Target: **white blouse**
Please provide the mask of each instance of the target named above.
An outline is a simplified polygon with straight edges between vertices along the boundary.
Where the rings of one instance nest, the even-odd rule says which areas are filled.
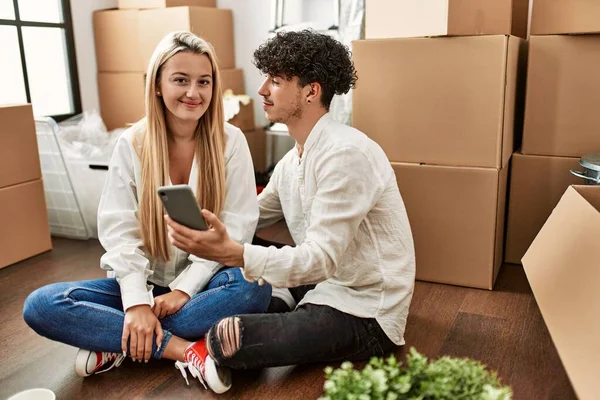
[[[100,259],[101,268],[112,272],[120,284],[124,310],[136,305],[146,304],[153,305],[152,288],[147,282],[185,292],[191,297],[202,290],[222,265],[215,262],[196,257],[171,246],[170,261],[165,263],[154,259],[145,254],[138,217],[141,175],[141,163],[133,144],[134,131],[131,127],[119,138],[110,163],[107,180],[104,187],[98,211],[98,230],[99,240],[107,252]],[[251,242],[256,229],[259,214],[253,165],[249,148],[244,135],[238,128],[226,123],[225,127],[226,141],[225,157],[226,177],[226,192],[224,205],[219,217],[226,227],[230,238],[241,244]],[[188,183],[196,194],[197,171],[197,163],[194,159]]]
[[[269,183],[259,197],[260,216],[259,229],[284,218],[297,247],[287,246],[281,249],[244,245],[244,275],[249,280],[263,279],[276,287],[292,287],[305,284],[317,284],[315,289],[307,293],[300,304],[307,303],[326,305],[356,316],[376,319],[389,338],[401,346],[415,281],[415,253],[410,225],[394,172],[383,150],[362,132],[334,121],[327,113],[316,124],[307,138],[302,158],[294,148],[278,163]]]

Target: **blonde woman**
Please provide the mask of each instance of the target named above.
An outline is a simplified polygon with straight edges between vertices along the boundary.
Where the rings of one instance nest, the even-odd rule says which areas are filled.
[[[239,269],[193,256],[172,246],[168,237],[163,208],[156,191],[161,186],[189,183],[202,207],[220,216],[230,236],[240,244],[251,242],[258,219],[258,208],[252,161],[245,137],[240,130],[224,122],[218,64],[212,48],[208,43],[188,32],[176,32],[166,36],[154,51],[147,73],[146,88],[146,117],[125,132],[119,140],[112,158],[98,213],[99,238],[106,251],[100,265],[116,278],[53,284],[38,289],[29,296],[24,305],[24,319],[39,335],[80,348],[75,361],[76,372],[84,377],[119,366],[127,355],[137,362],[147,362],[152,358],[177,360],[176,365],[186,377],[186,368],[196,377],[204,376],[207,384],[216,392],[228,390],[231,378],[209,362],[202,372],[194,368],[193,359],[198,356],[190,350],[191,342],[202,338],[213,324],[221,319],[235,314],[265,312],[271,297],[271,287],[247,282]]]

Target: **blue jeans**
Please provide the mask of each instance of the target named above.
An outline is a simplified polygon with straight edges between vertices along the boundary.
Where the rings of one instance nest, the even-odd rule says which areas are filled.
[[[121,353],[121,339],[125,315],[123,310],[119,283],[114,279],[106,278],[85,281],[51,284],[36,290],[25,299],[23,314],[26,323],[39,334],[52,340],[88,350]],[[266,311],[271,297],[271,287],[267,284],[261,286],[244,280],[240,268],[222,268],[211,280],[205,289],[191,298],[179,311],[160,320],[164,333],[164,338],[158,351],[154,338],[152,354],[154,358],[160,359],[172,334],[192,342],[205,336],[210,327],[225,317],[246,313],[260,313]],[[155,297],[170,292],[169,288],[162,287],[155,285],[153,292]]]

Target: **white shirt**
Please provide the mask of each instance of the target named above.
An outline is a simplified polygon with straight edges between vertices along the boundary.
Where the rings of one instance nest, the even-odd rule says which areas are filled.
[[[113,271],[120,285],[124,310],[139,304],[153,305],[152,287],[147,286],[147,281],[162,286],[169,286],[171,290],[179,289],[191,297],[202,290],[222,265],[196,257],[171,246],[170,261],[166,263],[156,260],[145,254],[137,215],[139,207],[141,163],[133,144],[134,130],[130,128],[122,134],[118,141],[110,163],[108,175],[98,210],[98,231],[99,239],[106,251],[100,262],[103,269]],[[224,223],[231,238],[241,244],[252,241],[259,215],[253,166],[250,151],[244,135],[238,128],[226,123],[225,127],[226,141],[225,158],[226,176],[226,193],[223,209],[218,217]],[[197,160],[194,159],[189,178],[189,184],[195,194],[197,178]]]
[[[276,287],[290,287],[318,283],[315,289],[307,293],[299,305],[306,303],[326,305],[355,316],[376,319],[389,338],[397,345],[404,345],[404,331],[415,280],[415,258],[413,240],[409,222],[393,169],[381,148],[360,131],[334,121],[327,113],[316,124],[306,140],[302,158],[294,148],[277,164],[270,182],[259,197],[260,217],[258,227],[268,226],[284,217],[296,246],[279,249],[244,244],[244,276],[249,280],[263,279]]]

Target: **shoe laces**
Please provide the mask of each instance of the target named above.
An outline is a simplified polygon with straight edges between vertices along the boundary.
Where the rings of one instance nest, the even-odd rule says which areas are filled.
[[[111,366],[108,368],[104,370],[96,372],[98,374],[106,372],[110,370],[115,367],[119,367],[122,363],[124,361],[125,357],[123,354],[119,353],[102,352],[101,355],[102,354],[101,366],[105,365],[110,362],[113,362]]]
[[[204,364],[203,360],[194,353],[191,353],[188,362],[175,361],[175,368],[179,370],[186,381],[186,384],[189,385],[189,383],[185,369],[188,369],[193,378],[197,378],[206,390],[207,388],[204,377]]]

